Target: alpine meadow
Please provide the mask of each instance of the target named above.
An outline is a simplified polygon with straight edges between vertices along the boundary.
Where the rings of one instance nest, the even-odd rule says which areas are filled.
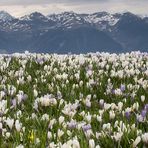
[[[148,8],[148,1],[144,0],[43,0],[0,0],[0,148],[148,148]]]

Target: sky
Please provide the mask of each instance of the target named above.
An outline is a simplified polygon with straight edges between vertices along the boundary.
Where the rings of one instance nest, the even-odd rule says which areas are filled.
[[[12,15],[16,17],[20,17],[24,15],[29,14],[36,11],[43,13],[45,15],[56,13],[60,13],[66,11],[73,11],[77,13],[90,13],[102,11],[106,11],[111,13],[122,12],[130,11],[130,12],[141,15],[148,15],[148,0],[0,0],[0,10],[2,10],[6,11]]]

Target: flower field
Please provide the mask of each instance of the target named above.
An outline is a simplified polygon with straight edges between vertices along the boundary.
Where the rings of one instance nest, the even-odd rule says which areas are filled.
[[[120,54],[98,53],[94,53],[75,55],[69,54],[65,55],[51,54],[38,54],[26,52],[22,54],[0,55],[0,147],[3,148],[84,148],[125,148],[148,147],[148,53],[135,52]]]

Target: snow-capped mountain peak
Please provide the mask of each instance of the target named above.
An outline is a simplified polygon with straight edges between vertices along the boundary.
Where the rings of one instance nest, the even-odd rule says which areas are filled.
[[[25,15],[25,16],[18,18],[21,20],[26,20],[27,21],[35,19],[46,19],[46,17],[42,14],[38,12],[34,12],[28,15]]]
[[[75,12],[72,11],[68,12],[64,12],[59,14],[55,14],[49,15],[47,16],[49,20],[51,20],[55,22],[58,22],[58,25],[57,26],[66,28],[70,28],[74,27],[74,28],[83,24],[84,25],[88,24],[87,23],[81,15],[82,14],[73,13]]]
[[[15,18],[13,17],[8,13],[5,11],[0,11],[0,21],[11,21],[11,20]]]
[[[119,17],[116,17],[115,15],[105,12],[100,12],[98,13],[94,13],[86,16],[85,19],[87,22],[95,24],[100,24],[105,22],[111,26],[115,25],[119,20]]]
[[[55,22],[58,22],[59,25],[57,26],[62,26],[63,28],[63,26],[67,28],[70,28],[82,25],[88,26],[86,25],[94,25],[92,26],[96,25],[102,30],[107,28],[107,26],[113,26],[119,21],[120,17],[118,16],[121,16],[116,14],[116,15],[105,12],[99,12],[91,14],[79,14],[72,12],[62,12],[64,13],[50,15],[46,16],[49,17],[47,18]]]
[[[47,16],[48,18],[54,21],[60,21],[71,20],[75,18],[76,16],[77,18],[77,14],[73,12],[62,12],[64,13],[56,14],[52,14]]]

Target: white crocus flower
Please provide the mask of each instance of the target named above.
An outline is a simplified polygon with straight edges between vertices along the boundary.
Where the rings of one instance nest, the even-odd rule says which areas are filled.
[[[15,147],[17,148],[23,148],[25,147],[21,144],[17,146]]]
[[[47,114],[43,114],[41,119],[45,121],[45,120],[48,121],[49,119],[49,115]]]
[[[105,103],[104,104],[104,109],[107,110],[111,107],[111,104]]]
[[[141,140],[140,136],[138,136],[133,143],[133,148],[136,148],[138,144],[139,144]]]
[[[141,101],[144,102],[145,100],[145,96],[143,94],[141,97]]]
[[[120,141],[123,135],[123,133],[122,132],[118,132],[113,134],[115,135],[113,136],[115,140],[116,141]]]
[[[11,130],[14,124],[14,119],[7,118],[7,120],[5,121],[7,125],[8,125]]]
[[[91,121],[92,116],[88,113],[89,114],[85,115],[85,118],[88,123],[92,122]]]
[[[124,103],[120,102],[118,104],[118,110],[121,111],[123,106],[123,104]]]
[[[110,119],[114,119],[115,118],[115,114],[114,111],[111,110],[109,113]]]
[[[52,134],[49,130],[47,134],[48,139],[51,139],[52,138]]]
[[[0,121],[0,129],[4,128],[3,127],[2,123]]]
[[[59,124],[62,124],[64,122],[65,118],[66,117],[60,116],[59,119]]]
[[[62,130],[58,129],[58,137],[59,139],[62,135],[63,137],[64,132]]]
[[[15,127],[18,132],[20,132],[22,125],[19,121],[20,120],[16,120],[15,123]]]
[[[89,142],[89,148],[95,148],[95,144],[94,139],[90,139]]]
[[[142,136],[142,141],[146,144],[148,144],[148,133],[146,133],[142,134],[141,138]]]
[[[72,147],[75,148],[80,148],[80,145],[78,140],[77,139],[73,139],[75,140],[72,140]]]
[[[34,89],[33,93],[35,98],[36,97],[38,96],[38,93],[36,89]]]
[[[6,137],[9,138],[10,136],[10,132],[6,132]]]
[[[94,148],[100,148],[100,145],[98,145]]]
[[[97,121],[102,122],[102,116],[98,116],[97,114]]]

